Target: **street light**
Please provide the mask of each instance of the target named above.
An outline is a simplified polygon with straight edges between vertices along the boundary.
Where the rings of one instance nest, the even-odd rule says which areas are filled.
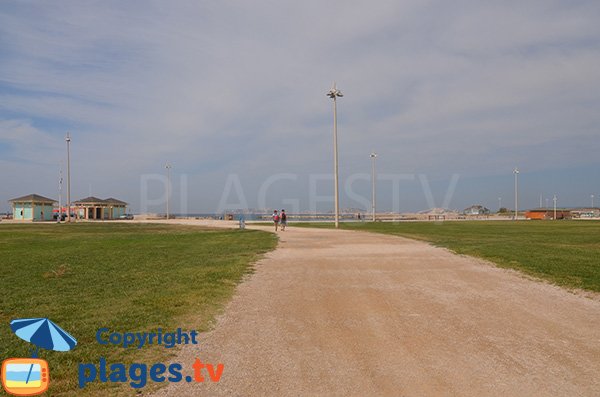
[[[498,197],[498,203],[499,201],[498,209],[499,207],[498,211],[499,213],[502,207],[502,198],[500,197]]]
[[[62,172],[62,160],[59,165],[59,211],[57,221],[59,224],[62,220],[62,212],[63,214],[62,207],[62,185],[63,181]]]
[[[515,179],[515,215],[514,219],[517,220],[518,216],[518,177],[519,171],[517,167],[515,167],[514,171],[513,171]]]
[[[376,202],[375,183],[376,185],[375,178],[375,160],[377,156],[378,155],[374,152],[370,153],[370,157],[372,160],[372,221],[375,222],[376,218]]]
[[[592,194],[590,195],[591,199],[591,206],[593,210],[594,207],[594,195]]]
[[[338,175],[338,159],[337,136],[337,97],[343,97],[343,94],[336,88],[336,84],[334,81],[332,88],[326,95],[333,99],[333,133],[334,155],[334,196],[335,204],[335,227],[339,229],[339,198]]]
[[[170,169],[172,168],[171,164],[167,163],[165,167],[167,171],[167,198],[166,219],[168,220],[170,215],[169,214],[169,202],[171,191],[170,173]]]
[[[71,188],[70,181],[70,146],[71,138],[69,133],[67,132],[66,138],[65,139],[67,146],[67,218],[68,222],[71,222],[71,199],[70,192]]]
[[[556,220],[557,218],[557,197],[555,194],[553,198],[554,208],[554,218],[552,219]]]

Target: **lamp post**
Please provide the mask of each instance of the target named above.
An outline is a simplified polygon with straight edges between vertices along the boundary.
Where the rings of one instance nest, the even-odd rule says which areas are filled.
[[[71,138],[69,133],[67,132],[66,138],[65,138],[67,146],[67,218],[68,222],[71,222],[71,199],[70,192],[71,188],[70,181],[70,146]]]
[[[59,211],[57,221],[59,224],[62,220],[62,185],[63,181],[62,172],[62,161],[59,166]]]
[[[376,218],[376,198],[375,187],[376,183],[375,174],[375,160],[377,156],[378,155],[374,152],[370,153],[370,157],[372,161],[372,221],[375,222]]]
[[[498,197],[498,202],[499,202],[498,207],[498,211],[499,213],[502,207],[502,198],[500,197]]]
[[[332,88],[326,95],[333,99],[333,134],[334,156],[334,190],[335,212],[335,227],[339,229],[339,195],[338,172],[338,159],[337,136],[337,97],[343,97],[343,94],[336,87],[336,85],[334,81]]]
[[[591,206],[593,210],[594,207],[594,195],[592,194],[590,195],[591,201]]]
[[[519,171],[517,167],[516,166],[513,172],[514,173],[515,193],[515,213],[514,220],[517,220],[518,216],[518,179]]]
[[[554,212],[553,217],[554,220],[558,219],[557,218],[557,197],[558,196],[554,195],[553,200],[554,207],[553,212]]]
[[[166,212],[166,219],[168,220],[170,216],[169,209],[169,202],[171,191],[170,173],[170,169],[172,168],[171,164],[167,163],[165,167],[167,171],[167,193]]]

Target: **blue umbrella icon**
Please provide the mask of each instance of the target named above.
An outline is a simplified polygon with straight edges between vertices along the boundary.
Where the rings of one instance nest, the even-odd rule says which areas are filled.
[[[50,320],[46,318],[34,318],[32,319],[16,319],[11,321],[10,326],[12,330],[17,336],[26,341],[34,344],[36,347],[32,354],[35,359],[40,347],[50,350],[63,351],[68,351],[74,348],[77,343],[76,339]],[[29,382],[34,364],[31,364],[25,384]]]
[[[30,319],[16,319],[11,321],[10,326],[13,332],[22,339],[35,345],[36,347],[32,357],[37,357],[37,352],[40,347],[45,349],[59,351],[68,351],[74,348],[77,343],[76,339],[53,322],[46,318],[34,318]]]

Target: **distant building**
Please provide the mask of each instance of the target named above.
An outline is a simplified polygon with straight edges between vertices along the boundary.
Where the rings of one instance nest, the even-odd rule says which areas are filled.
[[[575,208],[570,211],[573,219],[574,218],[582,219],[589,218],[596,218],[600,217],[600,209],[598,208]]]
[[[102,199],[92,196],[73,202],[72,207],[75,207],[71,210],[76,214],[79,219],[98,220],[105,220],[118,219],[121,215],[125,215],[127,203],[114,198]]]
[[[487,208],[481,205],[473,205],[463,210],[463,214],[465,215],[478,216],[485,215],[489,215],[491,211]]]
[[[416,214],[415,219],[422,219],[439,221],[442,220],[446,220],[459,219],[459,215],[457,211],[447,209],[439,208],[432,208],[427,210],[421,211]]]
[[[12,205],[13,213],[13,219],[16,220],[42,221],[53,220],[53,208],[56,200],[45,197],[35,194],[31,194],[25,196],[9,200]]]
[[[526,211],[525,218],[531,220],[550,220],[554,219],[554,209],[550,208],[551,209],[543,208],[537,208],[539,209],[534,209]],[[556,219],[571,219],[572,215],[570,210],[562,209],[556,209]]]

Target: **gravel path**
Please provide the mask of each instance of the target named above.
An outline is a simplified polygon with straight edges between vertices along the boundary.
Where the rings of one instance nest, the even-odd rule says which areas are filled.
[[[237,396],[455,396],[600,396],[600,299],[582,297],[550,285],[530,280],[514,272],[496,268],[482,261],[457,255],[424,243],[402,238],[361,232],[290,228],[281,234],[279,247],[256,265],[256,273],[241,284],[214,330],[201,336],[199,345],[185,347],[174,361],[189,365],[198,357],[204,362],[225,364],[220,383],[173,383],[158,392],[157,396],[228,395]]]

